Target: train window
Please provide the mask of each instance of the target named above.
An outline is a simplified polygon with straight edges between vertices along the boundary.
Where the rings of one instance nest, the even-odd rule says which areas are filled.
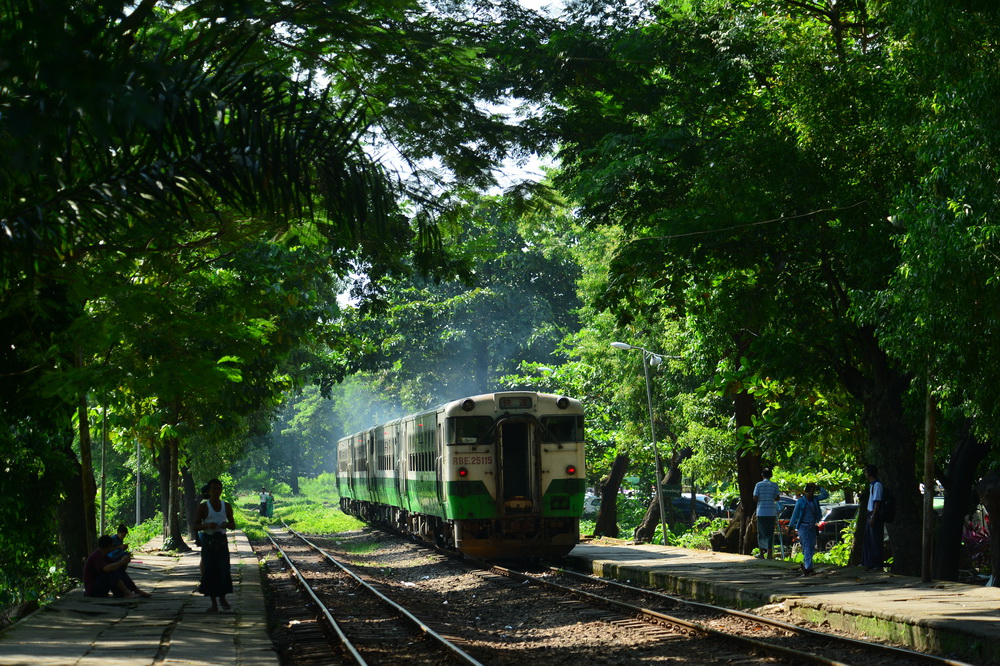
[[[557,416],[543,416],[539,419],[547,432],[543,436],[547,437],[549,434],[558,442],[579,442],[584,440],[583,421],[583,415],[561,415]]]
[[[494,424],[493,418],[487,416],[458,416],[447,419],[451,422],[452,439],[447,443],[451,445],[462,444],[474,444],[487,445],[492,444],[492,435],[491,430]]]

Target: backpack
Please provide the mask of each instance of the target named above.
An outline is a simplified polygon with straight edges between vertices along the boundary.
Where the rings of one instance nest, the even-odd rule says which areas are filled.
[[[889,523],[893,522],[896,514],[896,503],[892,492],[883,483],[883,497],[881,501],[880,512],[879,512],[883,521]]]

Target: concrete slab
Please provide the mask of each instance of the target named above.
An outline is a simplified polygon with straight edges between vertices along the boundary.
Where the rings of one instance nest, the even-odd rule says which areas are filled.
[[[0,633],[0,665],[18,665],[75,664],[79,666],[135,666],[140,664],[229,665],[277,666],[278,659],[269,639],[257,561],[244,535],[238,531],[229,536],[234,585],[233,610],[207,614],[208,600],[197,592],[199,553],[193,552],[178,556],[159,553],[160,540],[154,541],[137,554],[128,571],[139,588],[154,593],[149,599],[87,599],[78,588]]]
[[[895,641],[915,650],[950,655],[977,663],[1000,663],[1000,588],[988,588],[944,582],[921,583],[920,579],[819,564],[813,577],[798,577],[795,564],[724,553],[648,545],[611,544],[594,542],[576,546],[569,556],[582,568],[615,579],[644,584],[712,603],[734,604],[746,608],[779,603],[798,616],[873,637]]]

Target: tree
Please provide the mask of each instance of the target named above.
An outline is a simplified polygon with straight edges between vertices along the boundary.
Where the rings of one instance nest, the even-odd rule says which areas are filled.
[[[27,395],[31,406],[41,394],[58,416],[46,421],[52,448],[66,456],[65,435],[71,411],[94,382],[94,370],[76,362],[95,351],[69,322],[86,320],[86,308],[95,295],[80,293],[82,285],[125,255],[149,260],[158,253],[170,254],[171,244],[210,243],[215,229],[224,234],[227,218],[256,221],[258,231],[280,232],[290,219],[322,220],[312,231],[341,249],[366,236],[364,247],[386,248],[387,228],[409,229],[394,209],[392,184],[358,144],[357,134],[365,122],[346,100],[324,95],[258,51],[228,22],[193,20],[194,7],[176,17],[152,13],[153,2],[144,2],[125,19],[119,7],[65,0],[44,5],[8,0],[0,12],[5,68],[0,93],[0,188],[0,219],[6,232],[0,239],[0,280],[5,331],[24,331],[16,355],[9,355],[3,374],[13,378],[13,393]],[[74,563],[86,552],[85,542],[68,537],[87,522],[76,519],[63,521],[66,562]],[[2,410],[12,428],[41,423],[33,406],[21,411],[8,401]],[[93,516],[93,487],[74,506]],[[82,479],[93,478],[91,469],[81,469]]]
[[[384,307],[359,309],[356,330],[365,337],[371,350],[365,369],[374,374],[382,391],[396,397],[410,409],[419,409],[436,401],[494,390],[501,375],[514,371],[522,361],[539,361],[548,357],[565,335],[575,330],[575,277],[578,270],[567,249],[572,240],[547,238],[545,228],[555,221],[524,211],[503,198],[470,196],[466,207],[456,209],[440,224],[459,274],[454,279],[437,281],[417,276],[392,280],[379,287],[386,292]]]
[[[882,322],[890,314],[875,296],[886,287],[898,257],[886,218],[914,159],[896,139],[914,106],[908,91],[880,73],[890,65],[884,45],[869,38],[884,27],[860,3],[831,11],[817,4],[775,2],[762,6],[708,3],[667,3],[622,23],[620,8],[594,8],[551,40],[551,53],[560,52],[566,70],[552,75],[546,128],[559,137],[563,168],[556,181],[594,224],[620,224],[630,239],[613,258],[606,304],[624,326],[643,325],[665,302],[690,324],[694,356],[726,378],[739,433],[756,433],[762,407],[751,392],[764,378],[778,379],[802,392],[846,392],[858,406],[867,436],[867,457],[884,468],[883,478],[898,494],[902,518],[891,527],[898,570],[915,571],[917,497],[914,470],[915,435],[903,407],[911,376],[879,345],[876,326],[857,318],[857,308],[870,308]],[[759,449],[750,446],[740,456],[740,485],[745,504],[760,464]]]

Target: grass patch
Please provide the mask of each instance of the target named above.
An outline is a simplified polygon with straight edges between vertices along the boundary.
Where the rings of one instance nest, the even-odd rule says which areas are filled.
[[[336,489],[336,476],[332,474],[323,474],[315,478],[300,481],[300,495],[296,496],[275,493],[273,518],[262,517],[257,510],[256,496],[241,505],[233,504],[237,526],[244,531],[250,539],[265,538],[267,528],[272,524],[280,525],[282,520],[297,531],[307,534],[335,535],[346,532],[355,532],[364,527],[365,523],[343,513],[339,508],[339,495]],[[368,552],[376,547],[369,535],[358,537],[351,535],[350,539],[344,539],[344,545],[354,552]]]
[[[267,519],[261,517],[257,510],[248,510],[248,505],[243,505],[233,504],[234,519],[238,529],[242,530],[249,540],[262,540],[266,539],[266,527]]]
[[[146,519],[143,523],[130,527],[126,542],[131,550],[138,550],[142,548],[151,540],[162,535],[163,529],[162,524],[163,522],[162,513],[158,511],[154,517]],[[111,531],[117,527],[110,527]]]
[[[292,498],[276,498],[275,516],[274,520],[282,519],[290,526],[298,531],[311,534],[332,534],[359,530],[364,527],[365,523],[345,514],[335,505],[330,505],[325,502],[317,502],[312,497],[301,496]]]

